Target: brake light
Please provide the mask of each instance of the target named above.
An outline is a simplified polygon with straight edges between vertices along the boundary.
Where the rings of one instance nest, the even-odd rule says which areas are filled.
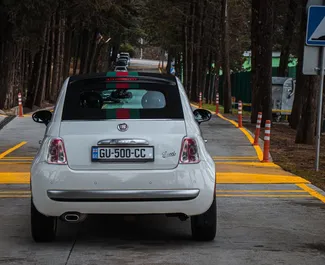
[[[179,162],[183,164],[195,164],[200,162],[198,151],[198,147],[195,139],[189,138],[184,138],[183,141],[180,156],[180,160]]]
[[[66,165],[67,163],[67,158],[63,140],[60,138],[55,138],[50,141],[48,152],[47,161],[50,164],[55,164]]]

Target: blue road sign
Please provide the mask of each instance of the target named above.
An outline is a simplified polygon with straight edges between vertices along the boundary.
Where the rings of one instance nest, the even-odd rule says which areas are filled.
[[[310,6],[308,10],[308,19],[307,23],[306,40],[306,44],[310,46],[325,46],[325,6]]]

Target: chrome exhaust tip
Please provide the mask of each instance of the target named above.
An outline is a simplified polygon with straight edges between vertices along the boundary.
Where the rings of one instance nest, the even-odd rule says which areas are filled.
[[[78,223],[84,221],[86,219],[87,215],[78,213],[66,213],[64,214],[63,214],[61,219],[64,221],[68,222],[69,223]]]

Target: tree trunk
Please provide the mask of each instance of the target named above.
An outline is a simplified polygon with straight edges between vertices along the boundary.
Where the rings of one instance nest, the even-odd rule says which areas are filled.
[[[56,16],[56,24],[55,43],[55,47],[54,60],[53,67],[52,86],[50,98],[52,103],[56,101],[59,84],[60,70],[60,55],[61,41],[60,22],[60,13],[61,12],[57,11]]]
[[[95,60],[97,51],[97,45],[98,47],[97,40],[97,29],[94,34],[90,51],[88,67],[87,71],[88,73],[95,72],[94,69],[94,65],[96,64]]]
[[[89,35],[88,30],[84,29],[82,33],[82,46],[80,52],[80,61],[79,74],[82,74],[86,72],[87,62],[88,53]]]
[[[189,57],[188,46],[188,26],[189,22],[188,17],[190,10],[187,6],[189,5],[186,5],[185,14],[185,20],[183,32],[184,34],[184,46],[183,53],[183,81],[184,87],[187,93],[189,91],[188,88],[188,66]]]
[[[59,83],[57,95],[58,95],[62,85],[64,76],[64,63],[65,49],[65,45],[66,19],[65,15],[63,14],[61,19],[60,22],[60,33],[61,37],[60,50],[60,63],[59,80],[60,80]]]
[[[252,99],[251,122],[252,123],[256,124],[258,112],[262,110],[261,102],[259,100],[259,92],[261,92],[257,90],[256,82],[258,73],[257,70],[257,50],[258,36],[259,38],[258,31],[259,14],[260,4],[260,0],[252,0],[252,6],[251,33],[251,77]]]
[[[254,104],[254,112],[259,109],[260,104],[262,107],[262,111],[263,115],[262,122],[262,126],[264,126],[266,120],[272,120],[272,44],[273,22],[273,0],[266,0],[259,3],[259,15],[258,32],[258,36],[256,46],[258,52],[256,55],[256,77],[256,83],[255,92],[259,91],[258,96]],[[255,112],[253,116],[258,116]],[[253,122],[256,123],[255,119]]]
[[[318,89],[320,81],[320,76],[306,76],[306,85],[304,89],[305,93],[304,94],[305,100],[303,104],[302,111],[301,119],[299,123],[295,142],[299,144],[314,144],[315,140],[316,121],[317,107],[317,101]]]
[[[230,68],[229,47],[229,32],[228,11],[228,6],[227,1],[229,0],[222,0],[222,6],[221,10],[222,14],[221,13],[222,21],[222,40],[223,38],[222,45],[222,59],[223,81],[223,97],[224,113],[230,113],[231,111],[232,104],[231,103],[231,85]]]
[[[196,93],[196,92],[193,85],[194,73],[193,75],[194,67],[194,48],[195,34],[194,36],[195,30],[194,32],[195,24],[195,12],[196,4],[197,0],[192,0],[191,9],[191,22],[190,41],[190,51],[189,62],[190,72],[188,81],[190,98],[192,100],[197,100]]]
[[[78,64],[80,56],[80,52],[82,40],[82,34],[80,34],[80,35],[77,46],[76,51],[74,57],[73,75],[76,75],[77,73]]]
[[[219,93],[219,83],[220,75],[221,59],[220,50],[217,50],[216,59],[215,68],[216,66],[216,74],[214,84],[214,89],[215,91],[214,96],[217,96],[216,95],[216,93]],[[219,105],[220,103],[220,93],[219,95]],[[215,98],[215,97],[214,98],[214,99],[211,100],[215,100]]]
[[[296,85],[292,110],[289,121],[291,129],[292,128],[297,130],[300,119],[302,110],[303,100],[303,91],[305,90],[306,82],[306,76],[302,74],[303,66],[303,61],[305,41],[306,28],[307,24],[307,17],[306,8],[307,0],[303,0],[303,1],[299,7],[301,12],[300,29],[299,49],[298,60],[297,70]]]
[[[49,57],[47,69],[47,81],[46,86],[45,97],[47,100],[51,100],[52,91],[53,83],[53,70],[54,66],[55,48],[56,47],[55,45],[56,41],[55,36],[56,38],[55,30],[56,22],[55,15],[52,15],[51,24],[51,29],[50,44]]]
[[[42,105],[42,101],[43,101],[46,88],[46,85],[48,76],[47,72],[48,70],[48,66],[49,62],[48,61],[50,50],[50,41],[51,29],[49,24],[47,27],[47,28],[45,47],[43,55],[43,63],[42,68],[41,81],[38,93],[37,92],[36,98],[35,105],[41,107]]]
[[[30,66],[29,61],[30,55],[30,51],[25,48],[25,50],[24,55],[25,53],[24,64],[25,64],[23,76],[24,77],[23,81],[23,85],[22,96],[23,98],[26,94],[26,92],[28,88],[28,83],[29,75],[28,77],[29,72],[29,68]]]
[[[278,76],[283,77],[288,76],[288,65],[290,53],[290,48],[292,41],[294,33],[295,21],[297,8],[298,6],[297,0],[290,0],[288,8],[287,19],[285,28],[283,41],[281,49],[280,64],[278,71]]]
[[[68,28],[65,33],[65,41],[64,54],[64,58],[63,75],[63,79],[65,79],[70,75],[71,59],[71,53],[72,39],[72,35],[73,33],[71,29],[69,28]],[[72,18],[68,18],[67,21],[67,27],[70,27],[71,19]]]
[[[0,65],[0,71],[1,69],[0,76],[0,109],[4,109],[6,106],[7,94],[10,89],[10,80],[12,64],[11,63],[13,60],[13,47],[12,43],[6,40],[6,41],[2,43],[2,51],[0,55],[2,59],[2,63]]]
[[[41,56],[42,51],[40,50],[35,54],[34,59],[33,67],[32,71],[32,75],[30,76],[28,88],[27,99],[25,105],[27,107],[31,109],[33,109],[32,108],[34,104],[34,95],[36,95],[37,91],[36,92],[37,88],[36,86],[38,77],[39,70],[41,67],[41,60],[42,60]]]
[[[209,65],[209,77],[208,84],[207,89],[208,87],[206,95],[208,105],[209,104],[213,104],[213,102],[211,102],[211,94],[213,79],[213,74],[212,61],[213,55],[211,51],[211,47],[210,49],[209,54],[209,61],[208,59]]]
[[[46,44],[47,30],[47,23],[43,31],[42,43],[39,49],[39,51],[35,56],[33,74],[30,85],[29,84],[28,95],[27,100],[25,105],[32,110],[34,105],[35,105],[37,95],[39,92],[39,90],[41,82],[41,76],[43,63],[44,55],[46,48],[45,49]]]

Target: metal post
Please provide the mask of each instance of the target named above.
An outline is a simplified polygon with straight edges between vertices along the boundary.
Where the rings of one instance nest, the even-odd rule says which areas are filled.
[[[321,53],[320,70],[321,79],[318,102],[317,111],[317,125],[316,144],[316,163],[315,167],[316,171],[319,171],[319,166],[320,148],[320,140],[322,124],[322,113],[323,95],[324,75],[325,74],[324,67],[325,67],[324,63],[325,55],[325,51],[324,47],[321,47],[320,49]]]

